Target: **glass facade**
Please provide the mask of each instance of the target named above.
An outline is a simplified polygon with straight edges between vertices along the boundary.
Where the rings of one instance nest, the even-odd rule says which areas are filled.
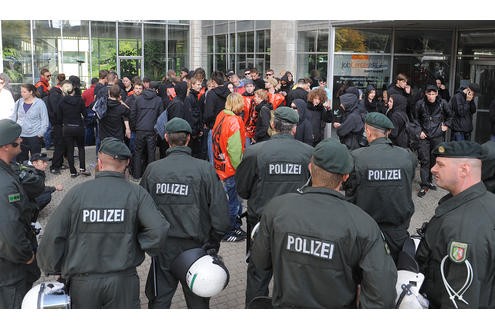
[[[225,72],[232,70],[239,72],[248,67],[255,67],[262,72],[270,68],[270,25],[269,21],[202,21],[203,36],[207,38],[207,64],[206,71],[208,75],[215,70],[219,70]]]
[[[319,75],[326,78],[327,74],[328,60],[328,41],[329,31],[328,26],[324,27],[318,28],[312,30],[300,31],[298,32],[297,45],[297,72],[296,76],[301,77],[310,76],[317,71]]]
[[[43,68],[48,68],[52,74],[52,84],[55,84],[57,73],[65,73],[66,77],[73,75],[79,76],[83,84],[89,83],[91,77],[97,77],[100,69],[116,70],[121,76],[148,76],[153,80],[160,80],[168,69],[173,69],[179,72],[181,67],[189,65],[189,21],[131,21],[119,22],[60,20],[1,20],[1,38],[3,54],[3,71],[11,77],[13,92],[18,95],[21,83],[35,83],[39,78],[39,71]]]

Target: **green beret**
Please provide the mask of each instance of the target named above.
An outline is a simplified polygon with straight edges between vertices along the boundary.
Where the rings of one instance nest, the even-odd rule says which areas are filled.
[[[475,142],[463,140],[464,141],[459,141],[443,142],[436,147],[433,151],[433,154],[438,157],[459,158],[471,158],[482,159],[484,153],[481,145]]]
[[[289,107],[283,106],[277,108],[274,112],[274,116],[278,119],[294,124],[297,124],[299,121],[299,116],[297,111]]]
[[[21,126],[15,122],[9,119],[3,119],[1,120],[0,121],[0,146],[6,145],[11,143],[15,141],[20,135],[22,130]]]
[[[349,151],[346,146],[338,141],[334,138],[328,138],[318,143],[313,152],[313,160],[316,165],[329,172],[339,174],[346,174],[352,172],[354,164],[353,159]]]
[[[385,115],[381,113],[377,112],[371,112],[366,115],[365,119],[365,123],[371,126],[376,128],[385,130],[387,129],[391,129],[395,128],[391,120]]]
[[[166,123],[165,126],[165,132],[168,133],[172,133],[185,132],[191,134],[192,130],[189,124],[186,120],[176,117]]]
[[[125,143],[118,139],[113,137],[106,137],[101,143],[99,151],[108,155],[115,159],[124,160],[131,158],[131,153],[129,149],[125,144]]]

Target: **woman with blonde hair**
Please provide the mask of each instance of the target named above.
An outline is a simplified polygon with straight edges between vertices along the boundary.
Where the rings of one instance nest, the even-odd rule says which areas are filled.
[[[239,93],[231,93],[226,97],[225,109],[220,112],[217,116],[212,131],[212,142],[214,165],[217,174],[222,181],[228,197],[229,210],[229,214],[231,221],[231,230],[224,236],[223,240],[233,242],[244,240],[247,234],[241,229],[241,223],[240,216],[242,213],[242,205],[237,194],[234,176],[236,169],[241,161],[243,153],[245,149],[245,130],[244,123],[240,114],[243,110],[244,106],[244,99]]]

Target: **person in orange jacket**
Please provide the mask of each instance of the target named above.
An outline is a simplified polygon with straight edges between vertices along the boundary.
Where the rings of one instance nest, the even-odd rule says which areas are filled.
[[[214,165],[216,172],[223,184],[228,197],[229,214],[231,221],[231,230],[225,234],[223,241],[235,242],[246,239],[246,232],[241,229],[241,223],[240,216],[242,212],[242,205],[237,194],[234,175],[237,167],[241,161],[245,146],[245,130],[244,123],[240,115],[244,108],[244,99],[239,93],[232,93],[227,96],[225,105],[225,109],[218,113],[212,132],[212,142]]]

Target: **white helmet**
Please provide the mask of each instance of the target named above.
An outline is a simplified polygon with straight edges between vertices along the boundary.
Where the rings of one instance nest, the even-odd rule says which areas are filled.
[[[70,309],[70,296],[65,293],[65,284],[55,281],[47,281],[34,286],[28,292],[24,297],[21,307],[23,309]]]
[[[193,293],[201,297],[211,297],[216,295],[222,291],[227,285],[229,281],[229,272],[220,257],[216,255],[208,255],[203,248],[193,248],[182,253],[172,262],[171,267],[172,272],[177,279],[186,284]]]

